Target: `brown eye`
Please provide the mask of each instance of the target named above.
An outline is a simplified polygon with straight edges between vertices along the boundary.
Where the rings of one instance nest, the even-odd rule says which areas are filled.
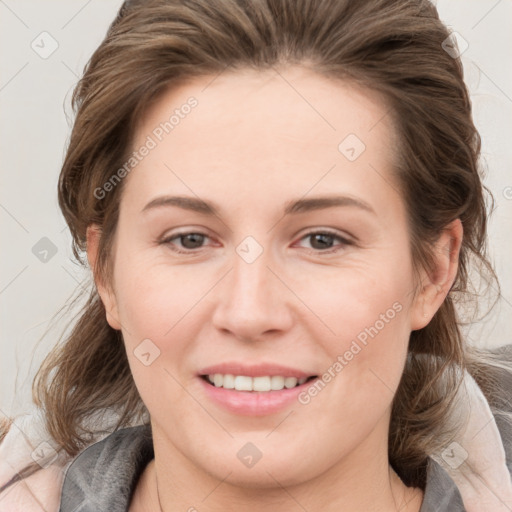
[[[316,249],[322,249],[331,248],[332,244],[334,241],[335,237],[332,235],[324,233],[316,233],[308,235],[311,241],[312,247]]]
[[[195,249],[201,246],[204,241],[205,236],[199,233],[189,233],[191,234],[180,235],[179,238],[182,244],[182,246],[188,249]]]
[[[314,231],[316,232],[311,232],[302,237],[301,240],[309,240],[310,247],[305,247],[306,249],[310,249],[314,252],[319,254],[324,253],[333,253],[349,245],[353,245],[353,242],[342,236],[336,233],[328,231]],[[334,242],[338,240],[338,244]]]
[[[196,249],[200,249],[203,245],[205,240],[209,238],[208,236],[202,233],[194,232],[190,232],[186,233],[180,233],[167,237],[161,241],[161,244],[167,245],[174,251],[179,253],[183,253],[190,252]],[[175,242],[179,239],[179,243]]]

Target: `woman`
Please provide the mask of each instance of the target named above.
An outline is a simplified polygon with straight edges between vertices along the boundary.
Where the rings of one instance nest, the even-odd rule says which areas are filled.
[[[33,385],[46,430],[28,438],[46,440],[31,453],[34,462],[4,481],[0,510],[27,509],[37,500],[44,510],[172,511],[179,510],[494,511],[512,508],[510,404],[506,401],[512,380],[509,347],[492,354],[467,346],[461,337],[456,307],[467,295],[471,263],[493,275],[485,253],[487,215],[478,167],[479,141],[459,60],[443,48],[450,35],[427,1],[256,0],[161,1],[126,2],[88,66],[73,96],[77,114],[59,183],[59,202],[74,239],[75,256],[86,255],[96,284],[70,336],[48,356]],[[9,430],[1,446],[7,454],[21,439]]]

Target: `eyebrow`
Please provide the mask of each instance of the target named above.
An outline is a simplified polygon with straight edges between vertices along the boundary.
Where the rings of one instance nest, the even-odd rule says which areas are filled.
[[[376,215],[374,209],[367,203],[360,199],[349,196],[321,196],[295,200],[287,202],[285,206],[284,215],[304,213],[311,211],[334,207],[346,207],[350,206],[358,208]],[[211,216],[220,216],[220,208],[213,203],[196,198],[187,196],[170,196],[169,195],[156,197],[147,204],[140,213],[157,208],[173,206]]]

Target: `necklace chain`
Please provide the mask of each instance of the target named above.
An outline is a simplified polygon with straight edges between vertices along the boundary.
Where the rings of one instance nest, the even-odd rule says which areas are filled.
[[[156,473],[156,467],[155,469],[155,476],[156,484],[157,496],[159,507],[159,512],[163,512],[162,504],[161,503],[159,491],[158,486],[158,479]]]

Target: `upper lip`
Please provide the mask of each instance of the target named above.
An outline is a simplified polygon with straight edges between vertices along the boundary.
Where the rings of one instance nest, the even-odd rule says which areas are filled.
[[[310,377],[316,375],[314,372],[305,372],[299,369],[271,363],[262,363],[249,365],[245,363],[233,362],[225,362],[220,364],[209,366],[204,368],[199,371],[199,375],[204,375],[221,374],[225,375],[229,374],[233,375],[254,377],[265,376],[278,376],[304,378]]]

